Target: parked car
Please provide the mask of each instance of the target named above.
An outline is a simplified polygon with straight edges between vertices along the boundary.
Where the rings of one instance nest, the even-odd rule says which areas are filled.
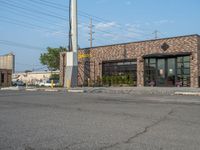
[[[13,81],[12,84],[14,86],[25,86],[26,84],[22,81]]]
[[[37,85],[47,87],[51,87],[51,80],[48,80],[46,81],[41,82]],[[57,80],[53,80],[53,86],[58,86],[59,85],[59,81]]]

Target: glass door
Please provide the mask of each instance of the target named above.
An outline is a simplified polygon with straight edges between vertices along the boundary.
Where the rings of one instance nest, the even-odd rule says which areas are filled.
[[[167,71],[166,86],[175,86],[175,82],[176,78],[175,80],[176,74],[176,68],[175,63],[176,65],[176,59],[174,58],[168,58],[167,61],[167,69],[166,67]]]
[[[164,58],[160,59],[157,59],[157,86],[165,86],[166,82],[166,62]]]

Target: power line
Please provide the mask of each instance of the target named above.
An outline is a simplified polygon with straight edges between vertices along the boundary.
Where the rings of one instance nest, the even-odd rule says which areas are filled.
[[[21,4],[20,7],[16,5],[13,5],[13,4],[4,2],[5,3],[6,3],[6,6],[12,9],[11,7],[13,7],[19,9],[20,9],[20,11],[28,12],[30,14],[31,12],[39,14],[42,14],[44,16],[48,16],[56,18],[58,17],[62,20],[63,20],[67,21],[66,20],[64,17],[60,18],[60,16],[58,16],[46,13],[45,11],[45,13],[37,10],[38,11],[36,11],[32,9],[27,9],[27,7],[21,7]],[[35,0],[31,0],[28,2],[35,2],[37,4],[44,4],[42,5],[57,9],[66,11],[65,10],[69,8],[62,6],[64,5],[59,5],[56,3],[51,2],[44,0],[40,0],[36,2]],[[101,21],[107,22],[110,21],[105,19],[92,15],[91,15],[82,11],[78,11],[81,13],[79,15],[83,16],[87,18],[91,18],[91,16],[95,17],[92,19],[98,22]],[[97,33],[98,32],[109,34],[115,36],[121,36],[121,34],[115,34],[115,33],[103,30],[97,29]],[[123,27],[116,26],[114,27],[120,28],[124,30],[127,30],[129,33],[130,31],[126,29],[121,28]],[[17,4],[15,2],[14,2],[14,4]],[[98,18],[99,20],[96,19]],[[142,34],[144,35],[143,32]],[[10,2],[12,2],[11,0]],[[21,21],[20,23],[22,23]],[[16,22],[15,23],[16,25]]]
[[[27,11],[28,10],[22,7],[19,7],[16,5],[11,4],[12,7],[15,7],[20,8]],[[114,33],[106,31],[100,30],[98,31],[109,34],[113,34]],[[7,7],[9,7],[8,5]],[[21,22],[20,21],[20,23],[21,23]],[[32,24],[31,23],[31,25],[32,25]],[[43,28],[44,28],[44,27],[43,26]]]
[[[38,0],[40,1],[32,0],[28,0],[31,2],[38,4],[42,4],[42,5],[57,9],[61,10],[66,11],[66,9],[67,9],[69,8],[62,5],[56,4],[58,3],[51,2],[44,0]],[[98,17],[94,15],[92,15],[83,11],[79,11],[79,16],[85,17],[89,19],[92,17],[94,21],[101,22],[101,21],[106,22],[114,22],[100,17]],[[133,32],[131,31],[127,29],[124,29],[121,24],[118,24],[118,26],[114,26],[114,27],[119,29],[122,30],[129,32]],[[145,36],[147,36],[143,33],[139,33],[142,34]],[[102,31],[101,29],[100,33]],[[134,33],[138,33],[136,32],[134,32]]]
[[[0,16],[2,20],[3,19],[4,19],[12,21],[17,22],[28,25],[28,26],[35,27],[43,29],[47,30],[46,29],[53,31],[51,30],[56,30],[51,28],[40,26],[41,25],[37,25],[27,22],[15,19],[2,16]]]
[[[17,62],[14,64],[21,66],[31,66],[31,67],[35,66],[42,67],[44,65],[40,65],[30,64],[26,64]]]
[[[23,27],[32,29],[36,27],[38,31],[38,28],[42,28],[43,30],[50,31],[58,31],[58,30],[46,27],[33,24],[31,24],[31,23],[18,20],[10,18],[7,18],[3,16],[0,19],[2,20],[3,18],[3,21],[8,23],[13,24],[20,26],[24,26]],[[45,19],[40,18],[42,17],[31,15],[26,14],[31,12],[27,12],[23,10],[20,10],[19,12],[13,9],[8,6],[9,7],[5,7],[12,10],[8,10],[12,12],[14,11],[14,15],[15,14],[17,13],[21,15],[19,16],[23,16],[29,18],[33,18],[34,20],[32,21],[36,21],[41,22],[45,20],[46,21],[47,21],[46,17]],[[53,21],[49,21],[49,23],[53,23]],[[53,25],[56,26],[60,26],[58,25]],[[63,35],[66,35],[64,32]],[[59,25],[63,27],[65,26]],[[60,34],[62,34],[61,32]]]
[[[39,31],[43,31],[43,32],[45,31],[50,32],[54,32],[52,31],[57,32],[58,32],[58,30],[54,29],[51,29],[47,27],[44,27],[32,24],[26,22],[22,22],[22,21],[9,18],[3,17],[1,19],[0,17],[0,21],[4,22],[2,23],[7,23],[12,24],[23,27],[29,29],[33,29]],[[64,35],[62,36],[66,36],[65,32],[64,34],[64,29],[62,32],[59,31],[59,36]],[[57,34],[56,32],[55,34]],[[42,29],[44,30],[41,30]]]
[[[54,5],[47,5],[52,7],[54,8],[58,8],[57,9],[59,8],[54,6],[58,4],[50,2],[44,1],[39,0],[41,1],[39,1],[41,4],[41,2],[46,4],[50,4],[49,3]],[[115,34],[112,32],[101,30],[98,29],[98,31],[103,32],[109,34],[115,35],[119,35],[120,34]],[[13,7],[15,7],[27,10],[28,9],[21,7],[17,7],[19,6],[15,5],[12,4]],[[40,12],[36,11],[33,11],[35,12],[44,14],[44,13],[44,12],[38,11]],[[37,3],[38,3],[38,0],[37,2],[33,0],[31,1]],[[53,16],[53,17],[59,17],[54,15]],[[49,15],[52,16],[52,15],[53,14],[48,14],[48,15]],[[63,17],[60,18],[65,19]],[[47,13],[45,13],[46,16],[47,14]],[[131,31],[126,30],[129,32]],[[89,17],[88,15],[87,18]],[[86,12],[85,14],[87,14]]]
[[[29,49],[35,50],[39,50],[42,51],[40,50],[44,51],[45,50],[41,50],[45,48],[37,47],[33,46],[20,43],[18,43],[11,41],[4,40],[0,40],[0,44],[5,45],[19,47]]]
[[[26,1],[22,1],[8,0],[14,4],[18,5],[26,9],[34,11],[37,10],[41,11],[50,14],[54,14],[52,15],[58,16],[63,18],[67,18],[67,13],[66,15],[62,15],[66,13],[59,14],[57,13],[59,10],[60,9],[56,9],[56,11],[52,11],[52,9],[48,9],[48,7],[43,7],[40,3],[36,3],[30,0],[29,1],[25,0]],[[34,7],[35,9],[32,8]],[[46,6],[45,4],[44,6]]]
[[[39,70],[47,69],[46,65],[45,67],[35,68],[34,69],[34,65],[32,71],[41,71]]]
[[[44,29],[43,30],[39,30],[39,31],[43,31],[45,30],[46,31],[51,31],[51,32],[53,31],[58,32],[58,28],[57,30],[55,29],[42,26],[38,25],[32,24],[31,23],[18,20],[15,19],[2,16],[1,15],[0,21],[1,19],[4,23],[6,22],[12,24],[13,24],[27,28],[33,29],[37,29],[36,30],[40,29]],[[59,35],[66,35],[63,30],[63,33],[59,31]]]
[[[30,15],[25,11],[22,10],[18,11],[15,10],[7,7],[8,10],[7,11],[12,14],[16,15],[20,15],[20,17],[24,17],[30,19],[30,18],[34,20],[32,21],[37,21],[41,23],[47,23],[45,22],[50,23],[54,25],[55,26],[66,27],[66,26],[58,24],[54,24],[52,23],[56,23],[54,22],[53,21],[46,18],[42,18],[41,16],[35,16],[31,14]]]
[[[27,9],[23,7],[16,5],[12,3],[4,2],[6,1],[2,1],[0,2],[4,4],[8,7],[16,8],[20,9],[30,12],[36,13],[42,15],[51,17],[62,20],[68,20],[66,18],[54,15],[55,14],[51,14],[44,12],[34,9]]]
[[[47,6],[53,8],[54,8],[65,11],[69,8],[62,5],[60,5],[56,3],[44,0],[37,0],[39,1],[33,0],[29,0],[29,1],[39,4],[43,4],[41,5]],[[83,11],[79,11],[81,10],[77,11],[79,12],[79,16],[85,17],[89,19],[92,17],[95,21],[101,21],[108,22],[108,20],[104,19],[101,18],[87,13]]]

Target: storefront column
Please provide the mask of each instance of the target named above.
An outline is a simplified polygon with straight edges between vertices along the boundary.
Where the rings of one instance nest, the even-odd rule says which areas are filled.
[[[142,86],[143,88],[144,84],[144,59],[142,57],[138,57],[137,60],[137,86],[140,87]]]
[[[200,87],[199,86],[199,82],[198,69],[198,54],[197,53],[193,53],[190,57],[191,62],[190,67],[190,73],[191,73],[190,77],[191,83],[191,87],[196,88]]]

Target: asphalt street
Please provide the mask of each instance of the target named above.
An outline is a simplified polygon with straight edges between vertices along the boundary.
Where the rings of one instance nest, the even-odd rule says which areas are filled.
[[[191,101],[200,100],[200,97],[184,96],[139,95],[107,94],[103,93],[99,94],[75,93],[57,92],[43,92],[7,91],[0,91],[0,149],[3,150],[87,150],[200,150],[200,104]],[[184,103],[190,100],[192,103]]]

